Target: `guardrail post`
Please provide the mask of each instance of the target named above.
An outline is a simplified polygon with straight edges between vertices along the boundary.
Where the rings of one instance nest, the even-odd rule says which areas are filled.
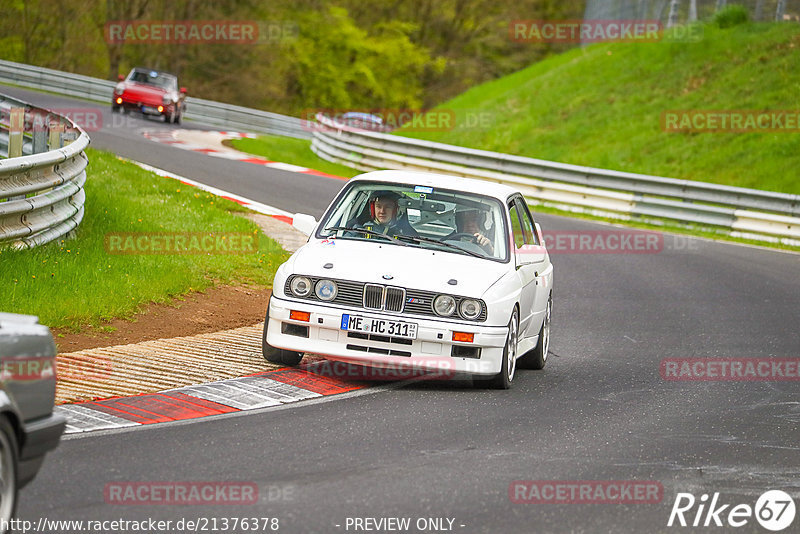
[[[32,144],[32,153],[36,154],[48,151],[48,132],[46,116],[39,113],[33,113],[32,129],[33,133]]]
[[[24,124],[24,108],[12,108],[10,111],[9,132],[8,149],[8,157],[10,158],[22,156]]]
[[[60,123],[55,121],[51,121],[49,129],[49,140],[48,144],[51,151],[63,147],[63,137],[64,125]]]

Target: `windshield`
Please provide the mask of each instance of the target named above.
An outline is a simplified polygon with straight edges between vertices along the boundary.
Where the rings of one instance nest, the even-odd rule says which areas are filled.
[[[160,73],[155,71],[134,70],[128,77],[128,81],[152,85],[156,86],[169,91],[175,91],[177,88],[177,81],[175,77],[169,74]]]
[[[373,182],[356,182],[349,186],[328,211],[320,226],[316,237],[367,240],[402,246],[413,246],[503,261],[507,260],[507,232],[502,204],[494,198],[460,191],[446,190],[412,184],[392,184]]]

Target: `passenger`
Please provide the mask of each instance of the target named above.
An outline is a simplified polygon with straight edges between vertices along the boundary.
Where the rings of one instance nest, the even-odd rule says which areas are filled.
[[[456,226],[456,231],[443,238],[446,240],[451,239],[459,234],[469,234],[473,237],[475,242],[489,255],[494,255],[494,248],[489,238],[484,234],[480,223],[485,214],[474,208],[470,208],[455,212]]]

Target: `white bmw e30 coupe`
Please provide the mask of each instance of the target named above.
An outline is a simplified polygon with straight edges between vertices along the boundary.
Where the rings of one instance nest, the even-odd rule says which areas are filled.
[[[541,370],[547,361],[552,303],[553,269],[539,225],[535,223],[521,193],[505,185],[450,176],[404,171],[375,171],[352,178],[333,201],[318,224],[310,215],[295,214],[293,225],[308,235],[310,241],[294,253],[276,272],[263,333],[263,355],[268,361],[297,366],[305,353],[318,353],[329,359],[376,368],[410,368],[443,376],[485,378],[498,388],[509,388],[518,365]]]

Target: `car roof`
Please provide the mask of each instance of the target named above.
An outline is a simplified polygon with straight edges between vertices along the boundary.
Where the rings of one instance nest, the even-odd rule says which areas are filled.
[[[384,170],[368,172],[354,177],[350,181],[375,181],[390,184],[408,184],[470,192],[493,197],[505,202],[508,197],[518,192],[516,189],[505,185],[487,181],[456,176],[415,171],[393,170]]]

